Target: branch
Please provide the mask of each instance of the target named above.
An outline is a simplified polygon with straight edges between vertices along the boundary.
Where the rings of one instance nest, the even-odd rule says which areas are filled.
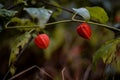
[[[62,80],[66,80],[65,79],[64,73],[66,68],[64,67],[61,72],[62,74]]]
[[[104,24],[102,24],[90,21],[87,21],[87,22],[87,23],[96,25],[104,27],[111,30],[116,33],[119,32],[120,32],[120,29],[118,29],[114,27]],[[73,21],[80,22],[86,22],[86,21],[82,20],[75,19],[75,18],[77,14],[78,13],[75,13],[72,18]]]
[[[88,77],[92,67],[91,63],[87,68],[84,75],[83,80],[88,80]]]
[[[45,74],[50,78],[53,80],[53,77],[49,74],[43,69],[36,65],[35,65],[31,67],[30,67],[25,70],[22,71],[9,79],[9,80],[13,80],[17,77],[31,70],[35,68],[39,69],[39,71],[40,71],[44,74]]]
[[[6,78],[7,78],[9,73],[10,73],[9,69],[5,75],[2,80],[6,80]]]
[[[59,6],[54,5],[45,1],[46,0],[41,0],[42,3],[47,4],[47,5],[55,8],[59,8],[70,13],[75,14],[75,16],[77,16],[82,17],[78,14],[77,14],[73,11],[69,9]],[[90,22],[86,22],[88,23],[96,25],[102,26],[111,30],[116,33],[119,32],[120,32],[120,29],[115,28],[107,25],[93,22],[89,21]],[[80,22],[85,22],[87,21],[81,20],[75,20],[73,21]]]
[[[12,80],[19,76],[32,69],[36,67],[37,66],[33,66],[17,74],[9,79],[10,80]]]
[[[96,25],[107,28],[108,29],[114,32],[120,32],[120,29],[118,29],[114,27],[103,24],[93,22],[89,21],[87,23]],[[83,20],[78,20],[74,19],[72,20],[63,20],[49,23],[45,24],[47,26],[56,24],[61,23],[74,22],[87,22]],[[8,26],[8,24],[6,24],[5,27],[5,29],[10,29],[23,28],[40,28],[39,25],[27,26]]]
[[[75,14],[74,17],[77,16],[82,17],[78,14],[77,14],[73,11],[69,9],[59,6],[57,6],[47,2],[48,1],[42,0],[41,1],[41,2],[52,7],[59,8],[70,13]],[[115,28],[111,26],[107,25],[94,22],[89,21],[86,23],[88,23],[100,26],[104,27],[110,30],[111,30],[117,34],[117,32],[120,32],[120,29]],[[47,25],[51,25],[61,23],[65,22],[63,23],[68,22],[87,22],[83,20],[79,20],[73,19],[71,20],[63,20],[50,23],[45,24],[47,27]],[[20,28],[38,28],[39,25],[36,25],[32,26],[17,26],[9,27],[4,27],[7,29]],[[18,6],[14,5],[13,4],[13,8]],[[7,26],[9,23],[9,22],[5,25]]]

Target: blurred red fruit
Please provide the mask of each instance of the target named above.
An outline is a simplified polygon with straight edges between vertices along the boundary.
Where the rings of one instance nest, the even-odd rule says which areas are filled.
[[[50,42],[49,36],[46,34],[39,34],[36,38],[35,36],[34,42],[38,47],[42,49],[46,49],[48,46]]]
[[[120,16],[115,16],[115,22],[120,22]]]
[[[91,29],[89,25],[85,22],[81,24],[77,27],[77,31],[80,36],[86,39],[90,39],[91,35]]]

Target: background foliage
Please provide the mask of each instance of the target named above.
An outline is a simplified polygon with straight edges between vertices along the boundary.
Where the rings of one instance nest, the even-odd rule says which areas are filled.
[[[119,0],[113,1],[115,0],[105,0],[107,1],[101,0],[25,0],[0,0],[0,65],[0,79],[4,78],[9,68],[12,71],[8,75],[6,79],[13,77],[17,74],[28,69],[29,68],[30,70],[28,73],[24,72],[20,77],[15,77],[15,80],[22,80],[26,79],[28,80],[32,79],[32,80],[36,79],[53,80],[60,80],[64,78],[67,80],[120,80],[119,74],[120,70],[119,64],[120,65],[119,45],[120,41],[119,36],[119,32],[120,20],[115,20],[116,16],[120,17],[120,12],[119,14],[120,9]],[[100,23],[110,25],[118,31],[114,31],[114,29],[105,28],[102,26],[92,24],[88,24],[92,27],[92,35],[90,40],[86,40],[79,36],[76,31],[76,27],[81,23],[77,22],[61,23],[52,25],[45,25],[48,23],[67,19],[71,19],[73,13],[64,10],[59,8],[61,6],[68,9],[73,11],[72,8],[79,8],[83,7],[89,9],[91,17],[90,21],[95,21],[93,22]],[[50,39],[50,44],[48,48],[44,50],[37,47],[34,43],[33,38],[29,43],[30,37],[34,35],[28,32],[33,28],[36,30],[32,33],[45,33],[49,35]],[[14,63],[19,52],[23,54],[20,57],[15,66],[11,67],[11,63]],[[29,46],[23,51],[22,50],[26,44]],[[82,16],[77,18],[83,20]],[[50,4],[44,3],[44,1],[50,3]],[[49,5],[51,4],[55,5],[56,7]],[[36,66],[32,68],[29,67],[36,65]],[[12,76],[11,73],[16,73]],[[91,8],[94,7],[95,9]],[[32,28],[25,28],[30,27]]]

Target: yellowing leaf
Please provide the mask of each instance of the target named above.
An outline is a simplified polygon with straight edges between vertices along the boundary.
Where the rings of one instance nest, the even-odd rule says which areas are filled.
[[[29,40],[31,36],[27,31],[26,33],[25,33],[22,35],[18,37],[14,40],[13,41],[11,44],[11,51],[9,59],[9,60],[10,71],[13,75],[15,71],[15,69],[14,65],[13,65],[16,60],[17,56],[17,54],[18,56],[21,49],[22,49]]]
[[[109,19],[108,15],[107,14],[103,8],[99,7],[87,7],[85,8],[89,11],[91,18],[90,16],[91,20],[101,23],[107,23]]]
[[[94,53],[93,59],[93,63],[96,64],[99,59],[102,59],[104,63],[108,63],[108,64],[112,62],[112,60],[116,57],[115,53],[116,51],[116,47],[120,42],[120,38],[116,39],[114,39],[107,42],[102,46],[101,46],[100,50],[99,48],[95,54]]]

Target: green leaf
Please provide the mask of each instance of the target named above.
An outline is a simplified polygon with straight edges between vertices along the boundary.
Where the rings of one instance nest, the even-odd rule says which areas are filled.
[[[107,23],[109,19],[109,18],[107,14],[103,8],[99,7],[87,7],[85,8],[89,11],[91,18],[91,20],[101,23]]]
[[[40,27],[41,28],[45,28],[45,25],[49,19],[52,13],[52,12],[53,11],[42,8],[24,8],[25,12],[26,10],[27,12],[33,19],[33,20],[37,19],[38,21],[38,23],[37,23]]]
[[[102,45],[100,49],[97,50],[93,57],[93,62],[96,66],[97,61],[100,59],[102,59],[104,63],[108,63],[107,64],[111,63],[114,58],[116,57],[115,53],[116,51],[116,47],[120,42],[120,38],[116,39],[114,39],[107,42],[103,45]]]
[[[0,17],[12,17],[18,12],[16,11],[8,10],[4,9],[0,9]]]
[[[9,60],[10,71],[13,75],[15,71],[14,62],[16,61],[17,55],[19,55],[20,50],[22,49],[29,40],[31,36],[27,31],[26,33],[25,33],[22,35],[18,37],[14,40],[11,42],[11,51],[9,59]]]
[[[51,37],[50,41],[51,39],[49,47],[45,50],[44,49],[45,55],[45,56],[48,60],[50,58],[53,52],[59,48],[62,44],[64,40],[64,29],[65,28],[61,27],[61,25],[58,25],[54,31],[53,33],[53,37],[52,35]]]

